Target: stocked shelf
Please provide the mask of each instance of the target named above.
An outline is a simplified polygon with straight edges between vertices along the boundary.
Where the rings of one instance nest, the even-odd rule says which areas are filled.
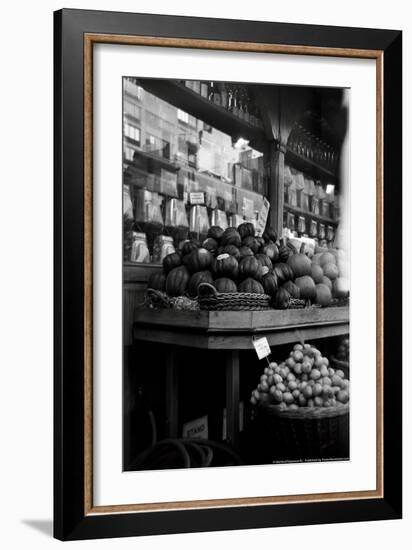
[[[150,79],[140,81],[141,86],[149,92],[183,110],[195,117],[203,121],[207,124],[231,136],[233,140],[237,140],[241,138],[247,139],[251,147],[259,151],[265,151],[268,146],[268,141],[263,130],[245,121],[231,113],[229,110],[213,103],[204,97],[178,82],[174,81]]]
[[[336,226],[338,225],[338,221],[327,217],[315,214],[301,208],[290,205],[284,202],[284,208],[288,211],[292,212],[292,213],[297,215],[309,217],[323,223],[331,225]]]
[[[285,161],[292,166],[300,170],[305,173],[309,173],[311,175],[316,179],[322,179],[326,177],[331,180],[335,183],[339,180],[336,174],[321,165],[306,157],[296,152],[289,148],[287,149],[285,157]]]

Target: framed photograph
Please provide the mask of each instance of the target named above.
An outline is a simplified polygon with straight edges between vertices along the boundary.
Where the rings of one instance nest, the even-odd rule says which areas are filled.
[[[401,330],[402,33],[398,31],[75,10],[55,12],[55,537],[66,540],[401,518],[402,505]]]

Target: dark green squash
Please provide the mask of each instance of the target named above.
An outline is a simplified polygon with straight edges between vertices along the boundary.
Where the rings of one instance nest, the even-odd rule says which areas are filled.
[[[268,243],[270,244],[266,244],[263,248],[263,253],[267,255],[273,263],[277,262],[279,254],[278,248],[275,243]]]
[[[241,259],[239,263],[239,276],[241,279],[245,279],[249,277],[255,278],[258,274],[261,265],[257,259],[253,256],[248,256]]]
[[[275,230],[269,225],[267,225],[263,234],[263,239],[267,242],[271,241],[276,242],[277,240],[277,234]]]
[[[216,278],[227,277],[233,280],[237,280],[238,274],[239,264],[235,257],[226,253],[224,253],[217,256],[213,264],[213,272]]]
[[[266,294],[267,294],[273,298],[275,299],[278,288],[278,281],[276,275],[273,273],[269,273],[265,275],[264,275],[262,279],[262,285],[264,289]]]
[[[300,290],[299,288],[293,281],[289,280],[282,285],[282,289],[283,288],[288,291],[292,298],[299,299],[300,297]]]
[[[219,243],[224,231],[220,226],[211,226],[208,231],[207,236],[208,238],[212,238],[218,242]]]
[[[181,265],[182,264],[181,255],[176,252],[169,254],[163,259],[163,267],[165,274],[167,274],[173,269]]]
[[[185,256],[191,253],[192,251],[197,249],[200,245],[198,241],[194,240],[188,240],[184,242],[184,243],[181,250],[182,250],[182,255]]]
[[[285,289],[281,287],[282,288],[279,288],[276,294],[274,302],[274,305],[276,309],[287,309],[289,306],[289,304],[291,297],[290,293]]]
[[[185,257],[183,261],[184,264],[192,274],[201,271],[209,270],[211,268],[213,261],[213,255],[209,251],[204,248],[197,248]]]
[[[255,229],[254,225],[250,222],[244,222],[238,226],[237,230],[239,233],[242,239],[243,239],[249,236],[254,238],[255,233]]]
[[[185,266],[180,266],[174,268],[168,273],[166,281],[166,293],[170,296],[180,296],[184,294],[187,288],[190,278],[189,272]]]
[[[259,263],[259,267],[258,272],[255,277],[259,282],[262,282],[263,277],[269,273],[269,268],[266,266],[264,266]]]
[[[191,297],[196,297],[198,294],[198,288],[201,283],[208,283],[213,284],[213,279],[212,275],[210,271],[200,271],[193,274],[190,279],[188,286],[188,292]]]
[[[213,254],[214,254],[217,252],[218,246],[218,242],[214,239],[215,238],[209,237],[205,239],[202,244],[202,248],[204,248],[206,249]]]
[[[240,259],[241,258],[249,256],[254,256],[252,249],[246,246],[241,246],[239,250]]]
[[[269,270],[272,270],[273,266],[271,259],[265,254],[261,253],[255,255],[255,257],[262,266],[265,266],[269,268]]]
[[[263,249],[263,248],[265,245],[266,244],[263,238],[264,237],[255,237],[255,238],[259,245],[259,253],[262,253]]]
[[[219,254],[225,254],[225,253],[229,254],[234,257],[239,261],[241,257],[240,250],[237,246],[233,245],[227,245],[219,248],[218,253]]]
[[[258,253],[261,245],[260,244],[256,238],[251,236],[250,236],[243,238],[242,245],[246,246],[252,249],[252,250],[255,254]]]
[[[234,245],[238,247],[238,249],[241,245],[241,237],[237,230],[232,227],[228,227],[224,232],[221,238],[220,242],[222,246],[229,245]]]
[[[154,290],[163,291],[165,290],[166,286],[166,276],[164,272],[159,270],[150,275],[148,282],[148,288],[150,288]]]
[[[235,282],[228,278],[223,277],[216,279],[213,283],[214,286],[219,293],[233,293],[237,292],[237,286]]]
[[[284,241],[282,238],[280,241],[280,245],[278,251],[279,251],[278,260],[280,262],[287,262],[288,258],[290,254],[290,250],[286,245],[285,247]]]
[[[281,287],[284,283],[290,280],[293,280],[294,276],[293,272],[290,266],[286,263],[279,262],[274,264],[273,269],[273,270],[276,275],[278,279],[278,283]]]
[[[265,294],[264,288],[263,288],[262,284],[253,278],[249,277],[241,282],[238,286],[238,291],[241,292],[248,293],[261,294]]]

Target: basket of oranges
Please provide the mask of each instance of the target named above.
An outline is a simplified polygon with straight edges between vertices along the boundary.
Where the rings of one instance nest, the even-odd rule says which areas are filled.
[[[273,444],[274,458],[299,460],[348,458],[349,448],[349,381],[342,370],[333,368],[317,348],[309,344],[296,344],[287,359],[280,363],[272,362],[266,367],[257,387],[252,393],[251,400],[261,421],[265,423]]]

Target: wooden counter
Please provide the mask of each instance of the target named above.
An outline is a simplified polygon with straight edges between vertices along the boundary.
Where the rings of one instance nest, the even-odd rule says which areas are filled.
[[[180,311],[165,309],[136,308],[134,312],[133,335],[136,340],[168,345],[170,349],[167,359],[166,390],[167,424],[170,437],[178,437],[178,422],[177,413],[178,395],[177,372],[178,366],[175,360],[175,346],[226,350],[226,376],[227,440],[235,449],[238,445],[239,423],[239,350],[253,348],[253,336],[266,336],[270,346],[297,342],[302,339],[311,340],[349,333],[349,307],[333,307],[329,308],[313,308],[282,310],[252,311],[195,311]]]

